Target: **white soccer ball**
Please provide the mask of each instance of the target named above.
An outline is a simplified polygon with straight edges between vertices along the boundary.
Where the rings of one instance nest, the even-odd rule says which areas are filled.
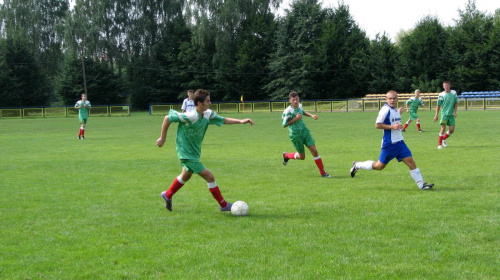
[[[248,214],[249,207],[248,206],[244,201],[237,201],[233,203],[231,209],[231,213],[236,216],[244,216]]]

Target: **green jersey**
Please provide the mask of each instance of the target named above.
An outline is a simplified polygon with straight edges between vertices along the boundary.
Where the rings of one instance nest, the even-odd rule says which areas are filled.
[[[306,112],[303,110],[301,105],[300,104],[298,108],[295,108],[290,105],[284,111],[282,115],[282,126],[285,127],[289,121],[296,117],[299,112],[303,117]],[[288,126],[289,131],[290,135],[293,135],[300,134],[305,128],[306,130],[306,126],[302,118],[301,119]]]
[[[170,109],[168,117],[170,122],[179,122],[176,138],[176,149],[179,159],[184,160],[192,160],[199,161],[201,154],[201,145],[208,127],[208,125],[213,124],[220,126],[224,123],[225,118],[217,115],[216,113],[209,109],[200,116],[196,110],[184,113],[181,113]]]
[[[424,105],[422,99],[420,97],[416,98],[414,97],[410,97],[406,103],[408,106],[409,104],[409,109],[412,111],[417,111],[418,109],[418,107],[423,107]]]
[[[90,108],[91,108],[91,105],[89,101],[87,100],[84,102],[81,100],[77,102],[74,107],[78,107],[81,106],[81,108],[79,110],[79,118],[82,119],[87,119],[88,117],[89,111],[90,110],[83,106],[86,105]]]
[[[446,116],[453,115],[454,113],[455,108],[455,104],[458,103],[458,98],[455,90],[451,90],[450,93],[442,92],[439,94],[437,104],[439,106],[441,106],[441,116]]]

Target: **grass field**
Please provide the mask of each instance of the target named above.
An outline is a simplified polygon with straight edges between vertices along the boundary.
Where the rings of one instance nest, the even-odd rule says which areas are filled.
[[[195,175],[174,197],[174,212],[167,212],[160,195],[180,172],[181,168],[175,152],[175,124],[171,128],[164,148],[155,147],[163,117],[136,113],[129,117],[90,117],[85,140],[77,140],[78,122],[75,118],[0,119],[0,237],[0,279],[500,279],[500,186],[499,163],[500,111],[459,111],[456,132],[449,139],[447,148],[436,150],[439,126],[432,122],[433,112],[419,112],[424,132],[419,134],[413,122],[403,135],[426,181],[436,184],[432,191],[419,191],[405,165],[394,160],[382,172],[360,170],[354,179],[348,176],[352,161],[377,160],[383,131],[373,128],[377,112],[345,113],[320,113],[317,121],[306,119],[326,168],[333,178],[321,178],[310,154],[305,161],[290,161],[286,167],[281,164],[281,152],[294,150],[286,130],[281,127],[281,114],[233,114],[228,117],[252,117],[256,125],[210,126],[204,141],[201,162],[214,173],[223,194],[228,201],[243,200],[250,205],[250,214],[244,218],[221,212],[202,179]]]

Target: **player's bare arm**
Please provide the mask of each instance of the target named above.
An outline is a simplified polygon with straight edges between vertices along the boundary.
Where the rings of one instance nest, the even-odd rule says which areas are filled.
[[[434,120],[435,123],[438,119],[438,115],[440,108],[439,104],[436,108],[436,110],[435,115],[433,120]]]
[[[304,115],[311,117],[315,120],[319,119],[318,118],[317,115],[314,115],[307,112],[305,112]]]
[[[453,114],[455,118],[457,117],[457,113],[458,103],[455,103],[454,112]]]
[[[161,148],[163,146],[166,139],[167,133],[170,123],[168,116],[169,115],[166,115],[163,122],[161,132],[161,134],[160,138],[156,141],[157,146]]]
[[[382,123],[376,123],[376,127],[377,129],[392,130],[398,130],[402,129],[402,127],[400,123],[394,124],[395,125],[390,125]]]
[[[251,123],[249,124],[254,125],[254,121],[248,118],[244,119],[243,119],[225,118],[224,124],[242,124]]]
[[[285,126],[283,126],[284,128],[289,126],[295,122],[301,119],[302,117],[302,116],[299,112],[294,118],[287,122]]]

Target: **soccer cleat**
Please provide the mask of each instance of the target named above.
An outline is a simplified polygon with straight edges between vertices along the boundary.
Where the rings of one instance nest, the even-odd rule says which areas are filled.
[[[441,145],[438,145],[437,149],[440,149],[438,150],[442,149],[442,146]]]
[[[220,206],[220,210],[223,211],[231,211],[232,203],[227,202],[227,205],[224,207]]]
[[[81,140],[84,140],[84,136],[81,136]]]
[[[81,136],[79,134],[78,139],[81,139]]]
[[[403,128],[402,132],[406,132],[405,128],[404,130]]]
[[[426,182],[425,182],[422,187],[421,190],[428,190],[433,189],[431,188],[435,185],[433,183],[429,184]]]
[[[285,166],[287,165],[289,159],[285,157],[286,153],[287,152],[283,152],[283,161],[282,161]]]
[[[423,130],[419,130],[420,133],[425,132]]]
[[[443,148],[444,147],[447,147],[446,139],[445,141],[443,138],[442,143]]]
[[[350,174],[353,179],[355,175],[358,170],[358,168],[356,168],[356,165],[357,161],[353,161],[352,168],[351,166],[350,173]]]
[[[332,176],[326,172],[320,176],[323,176],[321,177],[327,178],[331,178]]]
[[[161,197],[165,200],[166,204],[166,206],[167,210],[172,211],[172,200],[167,198],[166,195],[166,191],[165,191],[161,193]]]

